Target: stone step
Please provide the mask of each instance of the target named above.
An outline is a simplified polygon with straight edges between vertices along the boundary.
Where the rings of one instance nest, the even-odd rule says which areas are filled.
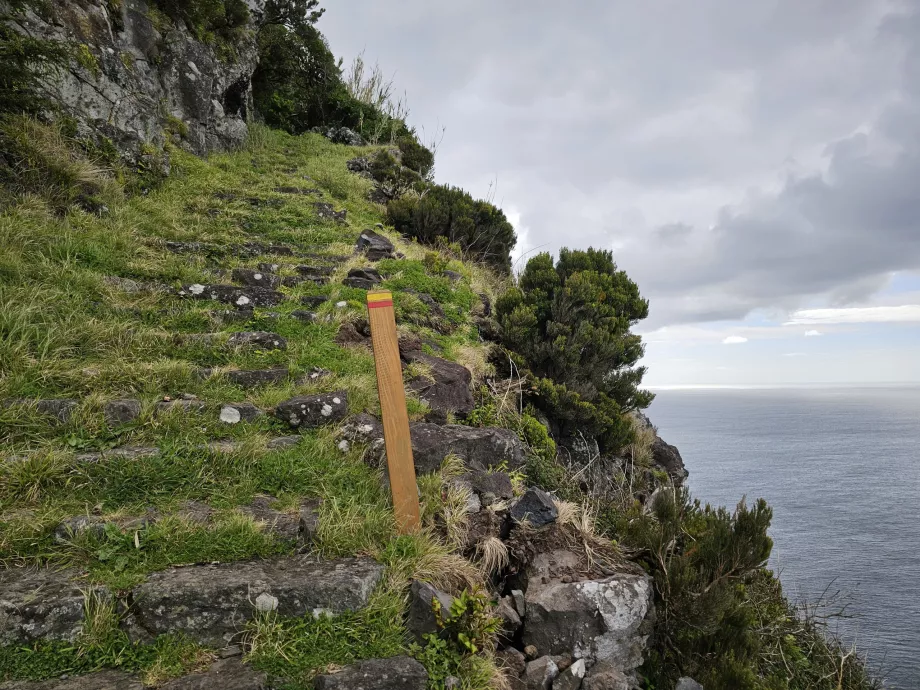
[[[279,304],[285,299],[285,295],[270,288],[258,287],[240,287],[223,284],[205,284],[195,283],[184,286],[177,291],[178,295],[194,299],[207,299],[229,304],[239,307],[260,306],[275,306]]]
[[[231,274],[232,280],[246,287],[253,287],[266,288],[272,290],[277,289],[282,283],[282,278],[274,273],[261,271],[257,269],[241,268],[234,268]]]
[[[288,367],[277,367],[263,370],[218,370],[210,368],[203,368],[198,370],[198,376],[205,380],[214,376],[222,377],[232,384],[247,390],[267,385],[277,384],[287,381],[290,373]]]
[[[418,661],[407,656],[398,656],[385,659],[369,659],[346,667],[335,673],[320,675],[315,678],[314,685],[315,690],[425,690],[428,686],[428,672]]]
[[[257,561],[185,566],[154,573],[128,593],[122,625],[132,639],[148,642],[160,634],[181,633],[202,644],[223,647],[241,633],[247,622],[259,613],[274,611],[283,616],[299,617],[324,613],[339,614],[364,608],[383,574],[384,566],[368,558],[347,558],[323,562],[308,554]],[[115,596],[105,587],[87,583],[76,569],[16,568],[0,571],[0,645],[30,644],[41,640],[75,642],[83,629],[88,596],[97,601],[111,601]]]
[[[175,512],[163,514],[157,508],[150,508],[141,516],[120,516],[116,518],[94,515],[77,515],[62,520],[54,530],[54,541],[59,544],[66,544],[83,535],[90,534],[100,538],[112,527],[127,532],[142,530],[170,516],[178,517],[202,525],[211,525],[215,511],[209,505],[196,501],[183,501]],[[258,495],[250,504],[236,508],[237,512],[250,517],[266,531],[286,540],[296,541],[299,547],[307,547],[314,542],[319,523],[319,508],[321,503],[320,499],[304,499],[296,512],[279,511],[274,506],[277,499],[267,495]]]

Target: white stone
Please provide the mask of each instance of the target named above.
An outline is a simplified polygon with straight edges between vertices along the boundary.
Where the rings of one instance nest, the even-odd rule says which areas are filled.
[[[350,445],[348,441],[343,439],[339,442],[338,446],[339,450],[345,453],[349,451]]]
[[[347,301],[338,301],[335,306],[338,308],[342,308],[347,307]]]
[[[336,397],[333,398],[333,403],[337,405],[340,404],[341,404],[341,402],[340,398]]]
[[[324,403],[321,410],[321,415],[327,417],[332,415],[333,409],[328,403]]]
[[[195,295],[199,295],[203,293],[205,289],[205,286],[200,284],[194,284],[189,286],[188,290],[191,294]]]
[[[236,301],[237,306],[242,306],[250,303],[250,299],[246,296],[245,295],[241,295]]]
[[[579,679],[584,678],[586,671],[586,665],[584,659],[579,659],[570,666],[570,673],[574,676]]]
[[[220,420],[225,423],[232,424],[238,424],[241,420],[241,413],[235,408],[231,406],[223,406],[220,412]]]
[[[188,67],[193,71],[195,75],[200,76],[201,74],[200,70],[199,69],[195,63],[191,60],[190,59],[187,63]]]
[[[255,599],[255,607],[257,611],[265,613],[277,610],[279,602],[277,598],[267,593],[262,593]]]
[[[253,276],[255,280],[261,280],[263,276],[262,275],[261,273],[255,273]]]

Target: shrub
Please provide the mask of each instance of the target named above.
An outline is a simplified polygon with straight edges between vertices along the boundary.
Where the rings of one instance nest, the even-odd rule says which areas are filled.
[[[409,191],[418,185],[421,181],[421,177],[411,169],[402,165],[389,151],[382,149],[371,157],[369,165],[369,171],[375,183],[376,190],[387,199],[391,200],[400,198]]]
[[[212,42],[216,39],[232,40],[238,31],[249,23],[250,13],[245,0],[156,0],[156,3],[165,14],[175,21],[184,23],[198,39],[207,42]]]
[[[37,78],[57,66],[63,66],[70,57],[70,50],[63,44],[20,34],[5,22],[12,17],[0,12],[0,113],[36,113],[48,104],[37,92]],[[13,16],[22,9],[22,3],[12,3]]]
[[[417,173],[422,177],[427,178],[433,167],[434,163],[434,155],[432,151],[420,144],[414,136],[403,136],[396,142],[402,154],[402,165]]]
[[[660,492],[654,503],[651,514],[632,515],[620,520],[617,536],[630,547],[640,549],[642,561],[654,577],[657,620],[654,650],[645,666],[645,672],[654,687],[672,687],[680,675],[690,675],[714,690],[731,688],[741,690],[770,687],[759,683],[754,668],[759,646],[750,606],[746,600],[744,584],[762,571],[772,549],[772,541],[767,533],[773,513],[762,499],[749,508],[742,500],[732,514],[723,508],[702,507],[698,500],[691,502],[685,489]]]
[[[638,388],[646,368],[634,366],[643,354],[641,338],[628,329],[648,314],[648,303],[640,296],[637,285],[622,271],[618,271],[610,252],[591,249],[584,251],[562,249],[557,264],[548,253],[539,254],[528,262],[517,287],[508,290],[495,304],[504,345],[521,356],[536,380],[534,390],[538,407],[548,414],[565,435],[578,430],[595,436],[605,449],[615,451],[631,439],[631,428],[622,413],[649,406],[653,395]]]
[[[516,243],[514,228],[501,210],[486,201],[474,200],[470,194],[457,187],[442,185],[432,185],[417,199],[403,198],[388,205],[388,220],[397,230],[426,244],[435,244],[440,237],[449,242],[455,242],[475,260],[484,261],[505,272],[510,271],[510,253]]]

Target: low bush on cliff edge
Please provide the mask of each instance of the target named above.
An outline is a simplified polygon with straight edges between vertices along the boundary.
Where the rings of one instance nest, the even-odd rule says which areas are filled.
[[[457,243],[473,260],[482,261],[503,272],[508,272],[511,266],[510,253],[516,243],[514,228],[500,209],[486,201],[473,199],[470,194],[459,188],[446,185],[432,185],[417,198],[407,196],[391,202],[387,210],[388,220],[398,231],[425,244],[435,244],[442,239],[450,243]]]
[[[605,450],[616,451],[630,441],[631,426],[625,416],[627,412],[648,407],[653,395],[639,388],[646,368],[634,366],[644,353],[640,337],[630,332],[631,327],[648,315],[648,302],[640,296],[638,287],[614,262],[611,252],[599,250],[571,250],[563,248],[556,263],[546,252],[529,260],[517,286],[510,289],[496,302],[496,309],[503,344],[521,357],[522,362],[536,380],[532,393],[534,404],[550,417],[563,436],[578,432],[595,437]]]

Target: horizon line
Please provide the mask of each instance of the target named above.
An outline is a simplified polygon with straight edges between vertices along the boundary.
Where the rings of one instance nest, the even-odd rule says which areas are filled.
[[[914,387],[920,386],[920,380],[915,381],[904,381],[896,382],[888,381],[866,382],[822,382],[800,383],[784,383],[770,384],[766,383],[746,384],[672,384],[648,385],[643,388],[662,391],[673,390],[734,390],[771,389],[835,388]]]

